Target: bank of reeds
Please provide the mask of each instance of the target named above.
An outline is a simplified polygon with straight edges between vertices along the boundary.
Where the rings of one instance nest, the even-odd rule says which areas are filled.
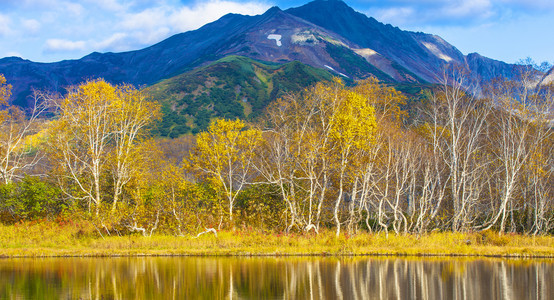
[[[313,233],[308,234],[265,232],[252,230],[220,231],[215,234],[207,233],[200,236],[194,235],[177,236],[171,235],[154,235],[147,237],[137,234],[119,236],[116,232],[100,234],[96,228],[86,221],[75,222],[65,221],[58,222],[42,221],[18,223],[14,225],[0,225],[0,257],[84,256],[187,255],[270,255],[275,256],[298,255],[399,255],[422,256],[432,255],[445,256],[502,256],[525,257],[547,257],[554,258],[554,236],[501,235],[492,231],[467,233],[435,232],[422,235],[409,234],[401,235],[378,233],[362,233],[350,236],[344,234],[337,238],[333,231],[324,231],[317,235]]]

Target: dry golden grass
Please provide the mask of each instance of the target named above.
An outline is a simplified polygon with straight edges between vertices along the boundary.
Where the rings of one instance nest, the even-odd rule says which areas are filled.
[[[301,235],[294,233],[287,235],[276,233],[263,233],[256,231],[221,231],[216,235],[209,233],[196,238],[192,235],[188,236],[154,235],[148,238],[140,235],[108,236],[101,237],[91,224],[84,222],[65,222],[61,223],[44,221],[22,223],[8,226],[0,225],[0,256],[8,257],[21,256],[88,256],[137,255],[410,255],[414,256],[425,255],[505,256],[528,257],[554,257],[554,236],[546,236],[500,235],[491,231],[468,233],[435,232],[419,236],[414,234],[400,235],[379,233],[375,234],[364,233],[352,236],[342,235],[337,238],[332,231],[323,231],[319,235],[311,234]]]

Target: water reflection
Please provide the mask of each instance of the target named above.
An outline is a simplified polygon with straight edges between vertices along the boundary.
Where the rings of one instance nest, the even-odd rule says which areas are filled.
[[[554,260],[492,260],[442,259],[316,258],[213,258],[151,257],[147,258],[60,258],[38,259],[0,259],[0,299],[415,299],[554,299]]]

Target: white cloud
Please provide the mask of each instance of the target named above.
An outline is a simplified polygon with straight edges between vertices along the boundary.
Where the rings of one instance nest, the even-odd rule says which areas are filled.
[[[22,21],[22,26],[24,30],[25,28],[25,34],[35,34],[41,29],[41,25],[40,22],[34,19],[27,19]]]
[[[83,14],[84,8],[83,6],[77,3],[67,2],[64,5],[65,10],[69,13],[74,17],[76,16],[80,16]]]
[[[94,43],[94,48],[97,50],[103,50],[108,49],[117,51],[118,50],[129,50],[125,48],[126,38],[129,36],[125,33],[124,33],[119,32],[114,34],[108,38],[99,42]]]
[[[451,3],[451,5],[447,6],[442,9],[443,15],[447,17],[455,17],[459,18],[472,17],[488,17],[492,15],[492,11],[493,7],[490,0],[467,0],[463,1],[458,1]]]
[[[12,29],[10,27],[11,20],[8,16],[0,14],[0,36],[2,36],[10,34],[12,31]]]
[[[458,25],[477,24],[490,21],[495,21],[503,19],[511,19],[528,15],[544,14],[554,10],[554,1],[550,0],[536,0],[532,1],[526,0],[383,0],[385,1],[372,2],[372,4],[366,13],[383,22],[390,23],[396,25],[419,25],[423,24],[446,25]]]
[[[22,56],[19,52],[11,51],[9,52],[8,52],[3,56],[6,57],[22,57]]]
[[[240,2],[230,1],[212,0],[210,1],[200,2],[196,5],[192,7],[183,7],[169,16],[169,21],[173,28],[179,31],[186,31],[195,29],[205,24],[216,20],[226,14],[231,13],[237,13],[247,15],[254,15],[263,13],[271,6],[261,2]]]
[[[58,52],[75,51],[79,51],[86,50],[87,43],[84,41],[73,41],[61,39],[48,39],[46,42],[44,50],[46,51],[44,52]]]
[[[131,29],[129,30],[138,29],[153,29],[165,23],[167,19],[168,9],[160,7],[148,9],[138,13],[131,13],[125,14],[121,22],[121,26],[125,29]]]

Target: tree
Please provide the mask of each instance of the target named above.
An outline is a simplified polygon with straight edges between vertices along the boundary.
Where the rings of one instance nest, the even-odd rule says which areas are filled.
[[[466,92],[466,77],[456,67],[446,71],[439,91],[432,94],[430,98],[430,107],[427,113],[432,129],[430,130],[432,139],[430,142],[435,154],[439,156],[446,167],[446,177],[441,184],[449,184],[449,193],[453,215],[451,222],[453,232],[471,227],[477,212],[476,207],[485,185],[486,168],[489,163],[483,153],[484,145],[483,141],[486,131],[486,121],[490,111],[487,105],[473,95]]]
[[[65,193],[74,199],[81,199],[87,201],[89,212],[94,205],[97,216],[104,197],[111,198],[113,212],[115,209],[123,188],[130,179],[135,162],[133,158],[135,147],[146,135],[146,130],[160,115],[159,105],[148,101],[142,92],[129,85],[114,86],[101,79],[97,79],[69,88],[67,96],[56,103],[60,116],[54,121],[51,129],[50,148],[53,159],[58,162],[60,169],[60,182]],[[113,184],[108,185],[107,177],[112,176]],[[69,180],[70,186],[64,184]]]
[[[137,153],[135,150],[138,143],[143,141],[145,130],[154,121],[160,119],[161,115],[159,106],[146,100],[146,96],[140,91],[129,85],[123,85],[116,88],[116,97],[117,101],[113,104],[114,106],[113,116],[114,120],[113,127],[113,154],[111,170],[114,186],[112,210],[115,210],[118,201],[123,191],[123,187],[128,183],[132,176],[134,167],[133,163],[137,161],[136,157]]]
[[[319,99],[315,97],[306,97],[306,95],[315,92],[317,86],[302,94],[294,95],[290,94],[276,100],[268,107],[266,118],[263,123],[264,129],[264,139],[257,158],[258,163],[254,166],[268,184],[275,185],[286,208],[286,232],[290,231],[294,226],[301,226],[304,231],[313,230],[318,231],[320,214],[326,185],[324,178],[327,170],[326,157],[323,152],[328,139],[324,132],[325,125],[320,122],[320,110]]]
[[[490,97],[491,105],[495,111],[494,118],[490,121],[491,132],[489,136],[491,147],[499,166],[497,171],[499,200],[492,219],[486,228],[490,228],[499,221],[499,229],[501,234],[505,231],[508,215],[515,211],[514,200],[517,195],[521,196],[525,188],[521,185],[526,183],[522,176],[526,170],[530,171],[530,175],[527,179],[534,183],[535,189],[540,189],[542,185],[541,174],[548,174],[542,164],[548,164],[547,156],[542,154],[543,145],[552,131],[549,122],[549,113],[552,108],[552,95],[548,88],[533,84],[538,76],[536,71],[528,65],[517,80],[498,80],[493,83],[488,95]],[[538,201],[533,206],[540,210],[543,205]],[[535,193],[539,198],[545,193]],[[542,218],[535,217],[537,221]]]
[[[367,139],[372,143],[363,148],[357,150],[351,165],[357,172],[356,177],[353,181],[350,205],[350,213],[348,223],[350,232],[361,217],[362,213],[365,213],[365,222],[368,230],[372,230],[370,218],[376,217],[377,222],[383,230],[388,231],[387,211],[392,210],[394,217],[398,221],[401,214],[399,198],[393,198],[396,191],[393,184],[396,174],[402,176],[401,169],[393,167],[399,162],[394,158],[403,158],[397,150],[399,143],[394,143],[403,133],[404,120],[407,115],[400,107],[406,103],[406,97],[393,88],[382,84],[376,78],[370,78],[360,81],[352,90],[363,97],[367,104],[373,107],[376,125],[375,132]]]
[[[229,217],[230,222],[233,223],[233,208],[238,195],[249,182],[249,176],[253,168],[253,160],[256,148],[259,144],[261,140],[261,132],[256,129],[247,129],[245,123],[240,120],[215,119],[210,124],[207,131],[200,133],[197,138],[195,150],[190,154],[190,161],[193,168],[221,185],[224,195],[227,200]]]
[[[345,87],[339,78],[330,82],[320,83],[300,94],[286,96],[277,100],[269,107],[265,124],[265,146],[260,152],[258,170],[268,183],[276,185],[287,208],[286,213],[291,218],[287,222],[287,232],[294,226],[298,226],[305,231],[314,230],[318,233],[324,212],[330,212],[337,229],[337,234],[340,234],[345,197],[350,193],[349,202],[349,231],[355,218],[354,211],[360,209],[367,198],[368,176],[361,182],[362,170],[367,164],[371,165],[371,159],[365,159],[366,155],[371,155],[377,125],[371,100],[376,96],[372,91],[379,90],[372,85],[380,86],[377,81],[365,82],[368,89],[362,94]]]
[[[339,236],[341,227],[341,222],[339,218],[339,210],[344,194],[346,184],[354,184],[357,180],[356,175],[357,169],[348,170],[357,155],[358,155],[364,150],[368,150],[372,145],[377,125],[374,112],[374,108],[368,102],[366,98],[361,95],[351,91],[342,90],[337,93],[328,92],[328,97],[331,97],[335,102],[336,109],[330,121],[330,130],[331,142],[336,149],[334,159],[338,168],[338,194],[335,202],[333,214],[336,227],[336,235]]]
[[[40,153],[36,147],[39,137],[37,134],[39,132],[38,123],[38,118],[46,108],[38,94],[34,94],[34,105],[27,115],[17,106],[10,105],[8,101],[11,94],[11,85],[6,84],[4,76],[0,74],[0,105],[2,108],[0,111],[0,180],[5,184],[11,183],[15,179],[19,179],[23,178],[23,172],[30,169],[37,164],[41,157]]]

